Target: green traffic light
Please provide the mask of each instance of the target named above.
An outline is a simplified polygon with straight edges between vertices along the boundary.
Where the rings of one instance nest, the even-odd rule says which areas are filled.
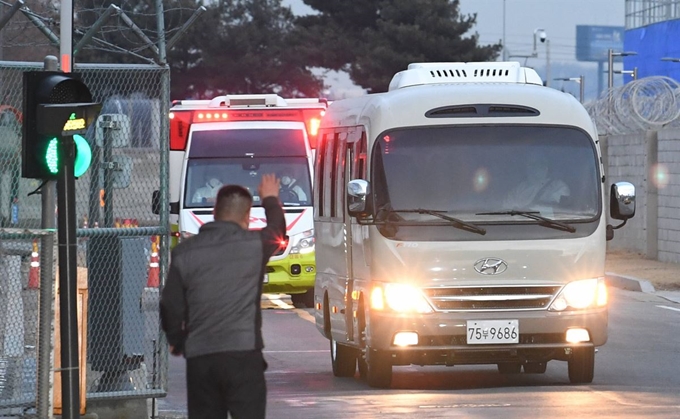
[[[91,164],[92,158],[92,153],[91,148],[89,144],[85,138],[79,135],[74,135],[73,138],[75,143],[76,149],[76,156],[74,170],[74,175],[76,178],[81,176],[87,171]]]
[[[49,172],[53,174],[57,174],[59,170],[58,147],[58,138],[52,138],[49,143],[46,152],[45,159]]]
[[[85,138],[79,135],[74,135],[73,139],[75,143],[76,151],[76,155],[74,165],[74,175],[76,178],[82,176],[87,171],[91,164],[92,158],[92,152],[89,144]],[[45,155],[45,162],[50,173],[57,175],[59,171],[58,146],[59,142],[58,138],[54,137],[49,142]]]

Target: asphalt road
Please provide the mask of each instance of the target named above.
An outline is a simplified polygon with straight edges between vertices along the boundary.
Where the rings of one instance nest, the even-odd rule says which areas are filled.
[[[315,328],[310,309],[294,309],[286,298],[264,304],[265,356],[270,366],[266,374],[268,385],[268,419],[291,418],[501,418],[505,419],[534,418],[678,418],[680,408],[680,304],[653,294],[611,289],[609,340],[596,355],[595,378],[590,385],[569,385],[566,362],[551,361],[544,375],[500,375],[495,366],[416,367],[395,367],[392,388],[388,390],[372,389],[358,378],[334,378],[331,371],[328,343]],[[158,401],[160,417],[183,417],[186,413],[186,393],[184,387],[184,359],[172,357],[170,362],[168,396]]]

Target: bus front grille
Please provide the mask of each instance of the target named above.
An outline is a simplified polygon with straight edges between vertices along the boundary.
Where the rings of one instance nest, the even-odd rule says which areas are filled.
[[[531,310],[546,309],[562,286],[548,285],[541,286],[484,286],[462,287],[429,288],[423,289],[424,294],[436,311],[467,311],[486,310],[490,311],[497,310]]]

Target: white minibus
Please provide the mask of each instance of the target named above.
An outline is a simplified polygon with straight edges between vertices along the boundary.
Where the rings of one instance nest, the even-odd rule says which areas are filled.
[[[571,383],[589,383],[594,379],[595,349],[607,341],[608,314],[605,275],[606,242],[635,212],[635,187],[627,181],[609,185],[604,175],[596,127],[583,106],[573,96],[544,86],[537,73],[514,62],[481,63],[415,63],[393,77],[387,92],[332,102],[321,122],[315,166],[314,217],[316,244],[315,322],[318,329],[330,342],[332,370],[336,376],[354,376],[357,370],[371,387],[390,387],[394,366],[495,364],[501,374],[544,373],[550,360],[566,361]]]

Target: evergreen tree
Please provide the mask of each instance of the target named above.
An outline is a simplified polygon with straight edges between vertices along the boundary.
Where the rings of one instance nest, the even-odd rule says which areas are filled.
[[[353,0],[350,8],[344,0],[302,0],[309,6],[316,10],[318,14],[299,17],[296,41],[307,46],[302,51],[310,64],[331,69],[347,71],[355,83],[371,92],[385,91],[393,75],[406,68],[409,63],[416,62],[486,61],[496,59],[501,48],[500,44],[484,46],[478,46],[478,34],[471,31],[476,21],[476,15],[462,16],[459,11],[459,0]],[[321,40],[312,44],[313,39]]]
[[[256,93],[276,93],[286,97],[318,96],[323,86],[322,81],[313,74],[301,55],[291,46],[290,35],[294,27],[294,17],[290,8],[281,6],[281,0],[222,0],[217,3],[207,6],[209,10],[168,55],[172,70],[173,89],[172,98],[204,98],[221,94]]]

